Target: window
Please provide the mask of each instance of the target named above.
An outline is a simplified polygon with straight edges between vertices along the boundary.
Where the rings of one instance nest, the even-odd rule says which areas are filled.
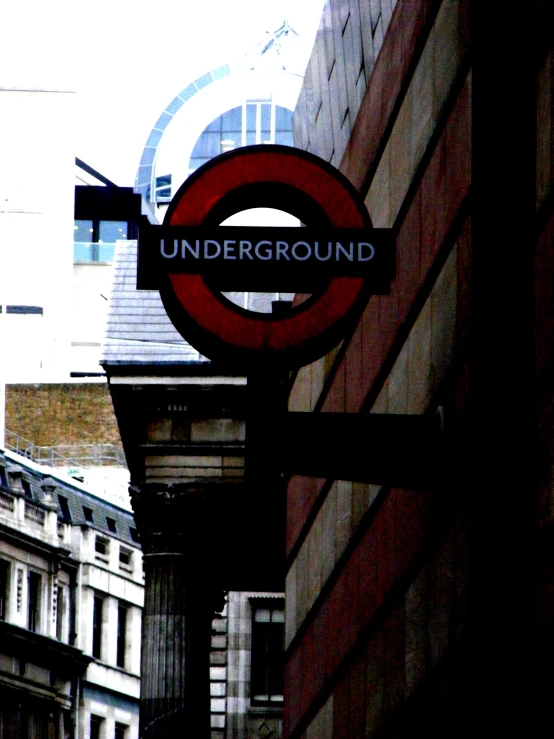
[[[112,243],[116,242],[118,240],[126,240],[127,236],[128,226],[127,222],[102,220],[103,221],[99,221],[99,243],[107,242]]]
[[[128,570],[132,569],[132,551],[120,545],[119,555],[119,559],[120,567],[124,569],[128,569]]]
[[[117,636],[117,654],[116,663],[118,667],[125,668],[126,635],[127,621],[127,608],[125,605],[119,604],[118,609]]]
[[[86,262],[93,261],[92,256],[92,251],[95,239],[93,224],[92,220],[74,220],[74,262]]]
[[[156,202],[170,202],[172,190],[172,174],[164,174],[166,175],[156,176],[155,181],[155,191],[153,201]],[[146,189],[146,197],[149,201],[151,197],[151,188],[149,184]]]
[[[92,220],[74,220],[74,242],[89,242],[93,241],[93,224]]]
[[[29,572],[28,579],[28,629],[33,632],[37,632],[39,630],[40,622],[40,602],[42,578],[40,574],[35,572]]]
[[[110,517],[106,517],[107,524],[109,531],[114,532],[112,533],[117,533],[116,521],[112,518]]]
[[[23,305],[6,305],[6,313],[9,314],[20,314],[18,315],[26,314],[43,315],[43,307],[39,306]]]
[[[253,705],[277,705],[283,703],[283,652],[284,630],[284,605],[282,601],[270,602],[255,604],[253,612],[251,662],[251,697]]]
[[[92,653],[93,657],[100,659],[101,655],[102,630],[103,622],[103,598],[99,596],[94,596],[93,611],[93,636]]]
[[[29,481],[25,479],[22,479],[21,482],[22,488],[25,496],[32,499],[32,495],[31,486]]]
[[[98,535],[96,535],[95,540],[95,551],[97,555],[100,555],[100,558],[105,558],[109,556],[109,539]]]
[[[62,517],[66,522],[71,522],[71,516],[68,499],[64,496],[58,494],[58,498],[60,506]]]
[[[167,202],[171,200],[171,192],[172,176],[173,175],[169,174],[156,177],[156,202]]]
[[[56,637],[59,641],[63,641],[63,623],[65,611],[65,599],[64,588],[58,585],[57,592],[57,599],[56,622]]]
[[[137,529],[133,527],[129,527],[129,530],[131,538],[134,542],[138,543],[140,542],[140,538]]]
[[[126,739],[126,732],[128,727],[122,724],[116,722],[115,726],[114,739]]]
[[[101,728],[102,728],[103,720],[102,718],[91,714],[90,719],[90,739],[102,739]]]
[[[7,616],[7,608],[9,593],[9,577],[10,567],[9,562],[0,559],[0,620],[6,620]]]
[[[8,486],[7,477],[5,468],[6,467],[0,466],[0,486],[5,487],[3,488],[8,488]]]
[[[104,263],[113,261],[116,241],[128,240],[129,226],[127,221],[91,220],[74,220],[74,262],[77,263],[104,262]]]
[[[269,101],[249,101],[242,106],[236,107],[224,113],[210,123],[204,130],[194,146],[189,164],[189,173],[194,171],[212,158],[222,153],[247,145],[266,143],[275,143],[293,146],[292,121],[292,112]]]
[[[85,519],[87,522],[92,523],[94,522],[92,509],[83,505],[83,511]]]

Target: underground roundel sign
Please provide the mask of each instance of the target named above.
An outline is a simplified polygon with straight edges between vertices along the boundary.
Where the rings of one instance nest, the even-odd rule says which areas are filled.
[[[308,363],[330,351],[357,320],[370,294],[388,294],[395,271],[394,239],[388,229],[373,229],[363,200],[342,174],[319,158],[290,146],[264,145],[239,148],[209,161],[186,180],[171,202],[162,226],[140,226],[137,288],[159,290],[168,315],[179,332],[196,349],[210,359],[246,369],[261,365],[291,369]],[[220,226],[225,219],[241,211],[261,207],[277,209],[297,216],[304,228]],[[296,294],[291,304],[276,303],[273,313],[259,313],[241,308],[222,294],[234,291]]]

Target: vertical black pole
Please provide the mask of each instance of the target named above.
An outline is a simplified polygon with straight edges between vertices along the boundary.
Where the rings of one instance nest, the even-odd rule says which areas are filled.
[[[266,368],[249,374],[247,381],[245,483],[253,551],[257,546],[264,557],[250,558],[249,568],[260,583],[268,583],[268,573],[272,573],[272,587],[284,590],[285,563],[286,490],[281,472],[279,456],[280,438],[283,432],[281,421],[287,410],[286,373]],[[271,547],[267,545],[267,531],[279,532]],[[261,585],[260,589],[268,589],[267,585]]]
[[[248,486],[257,488],[261,485],[273,484],[280,476],[280,461],[276,452],[279,445],[280,436],[284,430],[281,423],[287,410],[286,373],[266,368],[250,373],[247,379],[246,474]]]
[[[533,47],[535,15],[534,2],[515,14],[505,2],[472,0],[473,61],[472,74],[473,107],[472,114],[472,334],[469,374],[469,393],[471,474],[468,483],[470,518],[469,561],[469,659],[467,680],[470,702],[466,718],[469,724],[459,728],[463,737],[475,732],[487,736],[537,736],[535,705],[536,654],[533,642],[533,573],[536,520],[536,492],[534,459],[535,427],[533,401],[534,347],[533,343],[536,78]]]

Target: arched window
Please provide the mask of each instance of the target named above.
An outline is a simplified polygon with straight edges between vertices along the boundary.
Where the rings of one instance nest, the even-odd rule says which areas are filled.
[[[212,158],[230,150],[244,146],[256,144],[274,143],[293,146],[292,127],[292,111],[268,101],[247,101],[242,106],[238,106],[222,114],[212,121],[204,130],[198,139],[193,149],[189,164],[189,175]]]

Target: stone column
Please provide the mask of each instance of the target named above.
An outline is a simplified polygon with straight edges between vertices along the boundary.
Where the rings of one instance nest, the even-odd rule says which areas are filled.
[[[145,584],[145,606],[143,611],[142,632],[140,730],[141,739],[208,739],[210,734],[209,658],[211,635],[211,623],[217,598],[207,539],[209,528],[208,506],[211,486],[199,484],[146,484],[131,487],[131,496],[144,554]]]

